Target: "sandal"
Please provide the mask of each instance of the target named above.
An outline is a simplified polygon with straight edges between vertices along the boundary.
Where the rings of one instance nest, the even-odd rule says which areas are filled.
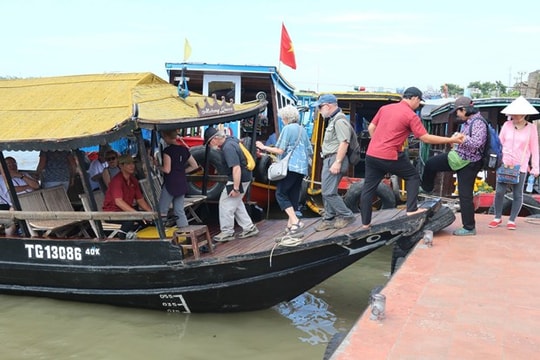
[[[294,224],[289,227],[287,227],[286,232],[289,235],[296,234],[302,232],[302,231],[304,227],[304,222],[303,224],[300,220],[297,224]]]

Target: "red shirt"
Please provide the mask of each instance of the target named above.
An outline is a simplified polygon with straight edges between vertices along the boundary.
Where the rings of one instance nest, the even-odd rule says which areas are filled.
[[[136,202],[137,199],[143,198],[143,196],[137,179],[131,174],[129,184],[123,176],[122,171],[112,178],[106,192],[103,207],[103,211],[115,211],[119,212],[124,211],[115,204],[115,199],[122,198],[128,205],[133,206]]]
[[[366,154],[373,157],[388,160],[397,160],[398,156],[398,152],[402,152],[404,144],[409,134],[413,133],[417,139],[428,133],[417,115],[406,102],[402,101],[398,103],[386,105],[380,108],[372,121],[376,128],[370,141]]]

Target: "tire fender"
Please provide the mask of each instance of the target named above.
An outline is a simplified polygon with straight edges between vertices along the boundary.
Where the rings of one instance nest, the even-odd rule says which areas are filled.
[[[362,189],[364,185],[364,179],[351,185],[348,190],[344,197],[344,201],[347,207],[354,213],[358,213],[361,199],[361,195]],[[381,203],[380,209],[387,209],[396,207],[396,201],[394,193],[391,187],[381,182],[378,185],[376,191],[376,196],[380,199]]]
[[[223,175],[227,174],[227,169],[220,150],[210,149],[209,154],[209,159],[208,169],[210,175]],[[218,200],[226,184],[219,182],[213,182],[209,181],[207,185],[207,200]],[[205,145],[190,147],[190,152],[199,165],[204,166],[205,162]],[[188,181],[188,195],[202,195],[202,182],[194,182]]]

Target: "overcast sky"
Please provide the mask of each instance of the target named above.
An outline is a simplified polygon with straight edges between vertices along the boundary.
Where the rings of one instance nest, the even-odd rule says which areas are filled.
[[[284,77],[298,89],[321,91],[350,90],[356,85],[390,90],[414,85],[425,91],[449,82],[464,87],[471,81],[501,81],[507,86],[519,79],[526,80],[528,73],[540,69],[538,42],[540,38],[540,2],[536,0],[507,2],[463,1],[442,2],[432,1],[366,1],[362,0],[308,1],[283,0],[263,1],[109,0],[78,1],[58,1],[52,0],[6,1],[0,3],[2,47],[0,62],[0,76],[33,77],[116,72],[152,72],[166,79],[165,62],[182,62],[185,37],[189,40],[193,52],[188,61],[196,62],[279,66],[280,25],[284,21],[295,48],[297,70],[281,65],[280,70]]]

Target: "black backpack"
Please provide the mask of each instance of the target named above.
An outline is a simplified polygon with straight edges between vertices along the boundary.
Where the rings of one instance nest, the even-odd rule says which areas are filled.
[[[350,165],[357,165],[360,161],[362,157],[362,153],[361,148],[358,141],[356,132],[352,126],[347,118],[343,116],[339,116],[336,120],[343,119],[347,123],[351,130],[351,136],[348,147],[347,152],[348,159]]]

